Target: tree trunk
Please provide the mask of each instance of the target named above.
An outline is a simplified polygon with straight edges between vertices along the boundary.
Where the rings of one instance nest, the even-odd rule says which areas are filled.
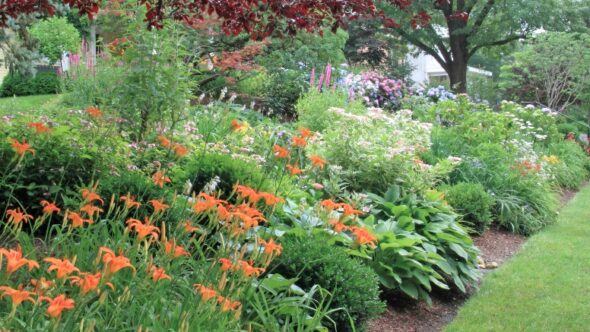
[[[459,60],[460,61],[454,61],[449,64],[449,68],[447,72],[449,76],[450,86],[453,91],[457,93],[467,93],[467,62]]]

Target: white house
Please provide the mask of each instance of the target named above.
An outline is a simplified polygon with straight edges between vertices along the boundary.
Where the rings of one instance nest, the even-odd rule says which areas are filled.
[[[407,60],[411,65],[413,69],[410,77],[413,82],[415,87],[422,87],[433,84],[448,82],[448,76],[442,66],[438,63],[434,57],[423,52],[421,52],[415,57],[409,54]],[[473,67],[468,67],[468,73],[490,77],[493,75],[491,72]]]

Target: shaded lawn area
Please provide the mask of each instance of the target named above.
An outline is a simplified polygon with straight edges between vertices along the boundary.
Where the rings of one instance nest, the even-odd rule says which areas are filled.
[[[586,186],[561,212],[558,223],[548,227],[539,234],[532,237],[511,261],[486,277],[479,291],[460,311],[456,319],[444,331],[590,331],[590,186]]]
[[[40,109],[51,105],[58,102],[60,98],[60,95],[51,94],[49,95],[40,95],[28,96],[12,97],[0,98],[0,115],[13,114],[18,112],[22,112],[35,111]]]

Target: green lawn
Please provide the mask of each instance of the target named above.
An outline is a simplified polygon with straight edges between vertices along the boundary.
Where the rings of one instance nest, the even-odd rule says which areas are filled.
[[[58,102],[61,96],[52,94],[50,95],[38,95],[32,96],[12,97],[0,98],[0,114],[9,114],[18,112],[22,112],[35,111],[40,109],[51,105]]]
[[[486,277],[480,290],[460,311],[457,318],[444,331],[590,331],[590,185],[582,191],[562,210],[558,223],[547,228],[527,242],[520,253],[504,266]]]

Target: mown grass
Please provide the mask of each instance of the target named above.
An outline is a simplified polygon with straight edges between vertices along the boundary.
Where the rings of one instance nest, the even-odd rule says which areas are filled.
[[[480,290],[460,311],[457,318],[444,330],[448,332],[459,331],[590,331],[590,207],[590,187],[586,187],[562,210],[558,222],[530,239],[516,257],[504,266],[486,277]]]
[[[20,112],[24,112],[35,111],[46,107],[51,106],[59,101],[60,95],[51,94],[49,95],[40,95],[28,96],[12,97],[0,98],[0,115],[8,114],[12,114]]]

